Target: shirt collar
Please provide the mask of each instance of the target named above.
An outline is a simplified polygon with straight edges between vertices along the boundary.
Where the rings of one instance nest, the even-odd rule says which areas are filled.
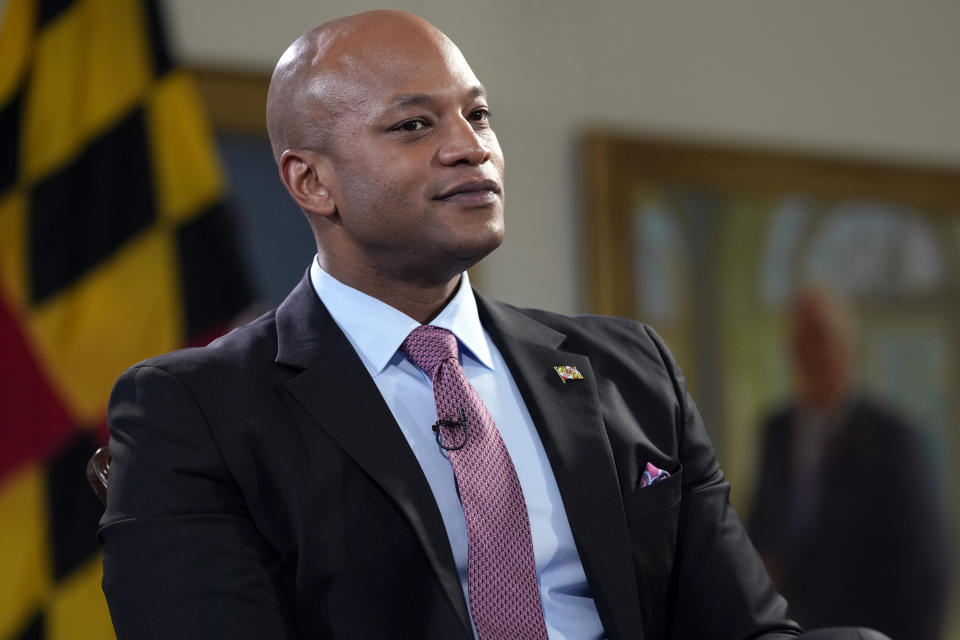
[[[321,268],[318,259],[313,259],[310,270],[310,277],[315,291],[351,344],[372,376],[377,376],[384,370],[410,332],[420,325],[416,320],[380,300],[342,283]],[[454,296],[430,324],[450,330],[475,359],[490,370],[494,369],[492,356],[486,335],[482,328],[468,274],[464,272]]]

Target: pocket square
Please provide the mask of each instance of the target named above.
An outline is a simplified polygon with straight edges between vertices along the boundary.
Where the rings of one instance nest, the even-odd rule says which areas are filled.
[[[648,462],[641,478],[640,488],[643,488],[663,480],[671,476],[668,472],[659,468]]]

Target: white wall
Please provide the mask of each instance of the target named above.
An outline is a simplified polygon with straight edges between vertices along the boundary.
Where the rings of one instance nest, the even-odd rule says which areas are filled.
[[[507,242],[484,264],[485,289],[500,299],[567,312],[583,310],[580,252],[576,141],[584,127],[599,123],[622,125],[637,131],[668,132],[776,146],[817,149],[960,166],[960,3],[949,0],[845,0],[607,1],[409,0],[379,6],[368,2],[287,0],[256,1],[167,0],[171,31],[180,56],[190,62],[270,70],[288,43],[309,27],[335,17],[375,6],[409,9],[436,24],[456,42],[490,92],[495,124],[507,157]]]

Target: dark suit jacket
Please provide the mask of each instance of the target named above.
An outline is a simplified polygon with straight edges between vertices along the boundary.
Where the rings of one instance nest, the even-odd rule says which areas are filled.
[[[944,611],[949,556],[945,548],[945,527],[931,479],[935,473],[918,433],[903,422],[894,412],[862,396],[854,401],[844,422],[837,425],[825,446],[820,472],[820,492],[813,520],[806,535],[798,536],[789,526],[793,492],[792,459],[796,435],[795,408],[790,406],[774,414],[765,426],[757,495],[750,519],[750,531],[757,548],[777,568],[779,585],[791,603],[791,613],[805,626],[855,624],[871,626],[898,640],[931,640],[938,639]]]
[[[305,278],[277,310],[203,348],[176,352],[138,364],[123,375],[114,389],[109,409],[111,464],[107,507],[100,532],[105,551],[103,585],[119,638],[407,638],[445,640],[470,638],[468,613],[444,526],[425,477],[376,386]],[[481,319],[511,369],[551,461],[583,565],[607,635],[613,639],[720,639],[793,637],[798,632],[728,501],[728,490],[699,416],[665,347],[650,330],[634,322],[600,317],[572,318],[495,303],[477,295]],[[670,479],[638,490],[647,461],[671,472]],[[563,383],[553,366],[575,365],[585,379]]]

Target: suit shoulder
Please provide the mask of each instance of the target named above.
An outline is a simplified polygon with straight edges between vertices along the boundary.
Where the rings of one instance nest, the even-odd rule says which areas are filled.
[[[904,428],[910,428],[903,414],[889,403],[873,396],[861,393],[857,395],[854,401],[853,411],[857,417],[876,423],[882,423],[895,429]]]
[[[772,449],[783,452],[791,448],[792,444],[794,427],[794,420],[796,412],[796,405],[790,401],[782,401],[768,408],[767,413],[763,415],[759,433],[760,445],[763,450],[768,451]]]
[[[797,409],[795,402],[781,399],[781,400],[769,406],[767,411],[763,418],[762,431],[769,433],[775,433],[779,434],[789,431],[793,422]]]
[[[267,360],[272,361],[276,354],[277,341],[276,336],[275,310],[271,310],[252,321],[236,328],[205,346],[184,348],[149,358],[131,366],[128,371],[146,368],[156,368],[181,378],[198,373],[209,375],[219,371],[235,371],[243,368],[252,362]]]
[[[910,446],[919,446],[921,439],[921,433],[907,418],[903,413],[889,404],[877,398],[861,394],[856,398],[855,403],[851,411],[850,428],[853,434],[865,441],[872,440],[888,444],[894,450]]]
[[[605,342],[610,341],[635,342],[652,344],[660,341],[654,330],[647,324],[633,319],[597,314],[582,314],[568,315],[539,309],[515,307],[507,305],[523,315],[565,334],[570,338],[588,340],[592,338]]]
[[[567,315],[538,309],[511,307],[517,312],[567,336],[564,348],[587,355],[596,362],[629,360],[635,363],[639,362],[666,373],[675,367],[673,357],[668,348],[652,327],[645,323],[632,319],[595,314]]]

